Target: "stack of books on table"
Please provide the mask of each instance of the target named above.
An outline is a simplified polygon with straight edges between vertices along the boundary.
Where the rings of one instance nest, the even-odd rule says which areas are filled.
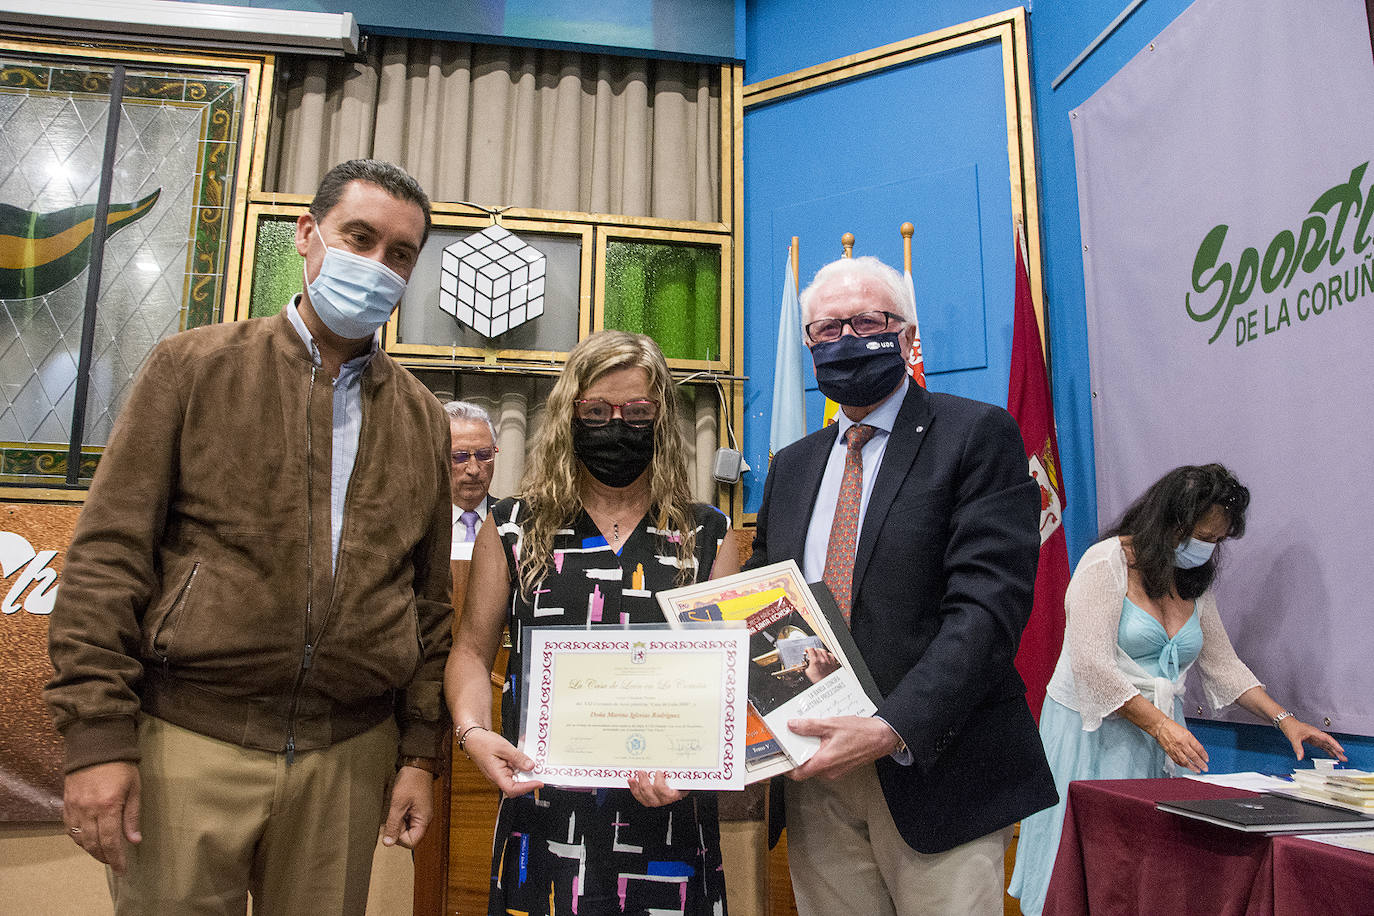
[[[1294,771],[1293,778],[1297,793],[1302,797],[1359,811],[1374,813],[1374,773],[1356,769],[1303,769]]]

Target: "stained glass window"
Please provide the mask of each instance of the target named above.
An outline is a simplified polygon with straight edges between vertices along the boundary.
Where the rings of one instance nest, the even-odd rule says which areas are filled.
[[[237,167],[246,74],[124,66],[112,61],[26,59],[0,51],[0,322],[7,326],[0,336],[0,482],[58,485],[87,482],[136,372],[156,342],[180,330],[218,321]],[[107,205],[98,296],[90,309],[87,290],[93,252],[101,249],[95,226],[103,183]],[[81,455],[79,469],[68,471],[68,455],[74,437]],[[93,322],[93,344],[83,357],[82,338],[85,323]],[[113,140],[108,131],[112,109],[119,115]]]

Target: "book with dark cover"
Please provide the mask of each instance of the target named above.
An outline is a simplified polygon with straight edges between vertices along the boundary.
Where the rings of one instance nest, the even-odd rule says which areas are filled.
[[[1217,799],[1161,800],[1155,804],[1159,810],[1249,833],[1302,833],[1333,830],[1374,829],[1374,818],[1347,809],[1284,795],[1266,793],[1256,796]]]

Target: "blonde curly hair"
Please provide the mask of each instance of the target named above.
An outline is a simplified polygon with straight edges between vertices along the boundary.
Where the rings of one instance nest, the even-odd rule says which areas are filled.
[[[692,508],[692,494],[685,459],[688,445],[681,429],[678,393],[661,350],[649,336],[604,329],[576,344],[546,403],[543,421],[532,446],[520,491],[526,508],[520,521],[523,532],[519,569],[520,589],[531,596],[552,565],[553,542],[556,531],[570,527],[583,507],[579,483],[583,469],[573,450],[574,401],[601,376],[616,370],[641,367],[649,377],[650,395],[660,407],[654,423],[654,454],[648,470],[651,512],[656,529],[680,531],[681,537],[676,545],[679,585],[694,580],[695,525]]]

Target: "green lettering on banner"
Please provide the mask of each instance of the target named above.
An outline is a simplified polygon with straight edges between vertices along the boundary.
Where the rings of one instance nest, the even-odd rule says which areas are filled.
[[[1245,246],[1233,262],[1221,256],[1232,226],[1220,223],[1207,232],[1196,250],[1191,273],[1191,290],[1185,293],[1185,311],[1194,322],[1203,323],[1218,319],[1208,344],[1215,343],[1229,322],[1236,306],[1248,302],[1257,282],[1266,296],[1291,285],[1300,269],[1311,276],[1325,263],[1335,267],[1349,251],[1361,256],[1374,240],[1369,234],[1374,207],[1374,182],[1362,189],[1369,160],[1353,168],[1347,179],[1320,193],[1295,230],[1287,227],[1277,232],[1264,248],[1262,258],[1258,246]],[[1367,262],[1298,291],[1294,304],[1300,321],[1360,298],[1374,287],[1374,268]],[[1286,298],[1282,297],[1270,323],[1270,303],[1263,305],[1265,335],[1291,325]],[[1236,319],[1236,346],[1255,339],[1258,308]],[[1354,224],[1353,235],[1347,240],[1347,228]]]
[[[1331,313],[1344,306],[1374,306],[1374,250],[1359,264],[1351,266],[1322,280],[1317,280],[1298,290],[1291,309],[1286,296],[1280,297],[1277,302],[1266,302],[1261,309],[1256,309],[1236,318],[1234,324],[1236,347],[1257,340],[1256,328],[1257,318],[1262,318],[1264,336],[1274,334],[1293,326],[1293,314],[1300,324],[1320,315]]]

